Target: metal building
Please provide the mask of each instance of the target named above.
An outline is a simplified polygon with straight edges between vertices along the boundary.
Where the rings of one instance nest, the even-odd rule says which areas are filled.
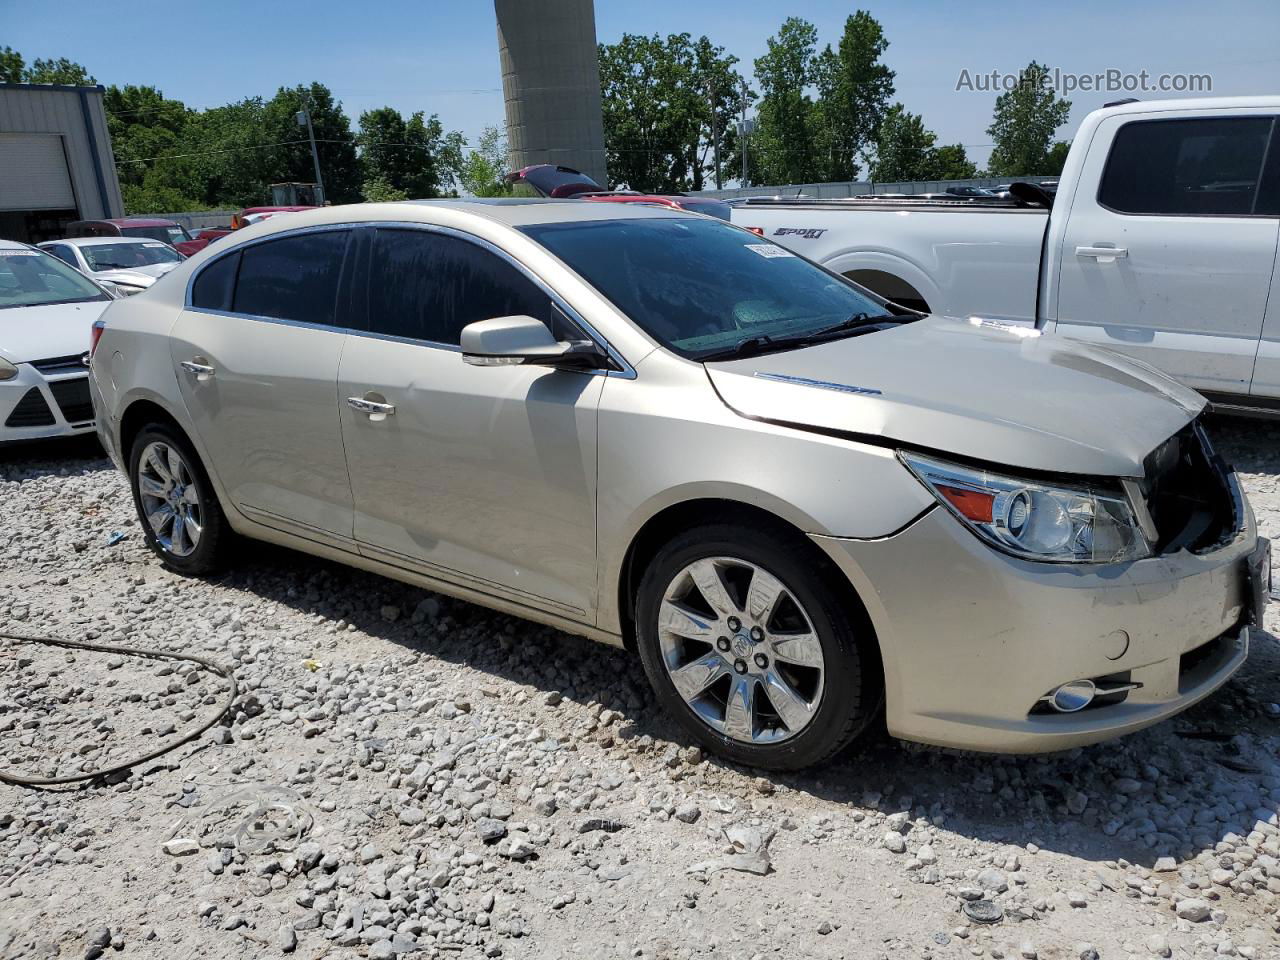
[[[103,87],[0,83],[0,238],[34,243],[63,236],[65,224],[77,220],[121,217],[124,213],[104,109]]]
[[[607,186],[606,165],[593,0],[544,0],[538,4],[520,0],[495,0],[511,170],[537,163],[562,164],[587,173],[598,182]]]

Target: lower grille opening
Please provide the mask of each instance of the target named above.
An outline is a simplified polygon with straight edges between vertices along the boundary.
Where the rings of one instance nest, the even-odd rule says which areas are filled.
[[[49,388],[66,421],[73,424],[94,419],[87,377],[50,382]]]
[[[53,425],[56,421],[46,401],[38,388],[32,386],[12,410],[5,422],[6,427],[32,427]]]
[[[1236,632],[1232,631],[1221,635],[1185,653],[1180,657],[1179,670],[1179,692],[1183,693],[1196,687],[1227,663],[1235,653],[1238,641]]]

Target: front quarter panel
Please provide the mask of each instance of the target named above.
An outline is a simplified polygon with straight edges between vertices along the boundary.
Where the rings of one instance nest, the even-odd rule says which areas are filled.
[[[719,398],[701,366],[657,350],[638,366],[636,380],[609,377],[602,392],[599,421],[600,447],[598,538],[601,576],[600,627],[615,632],[622,630],[616,599],[628,548],[641,528],[662,510],[680,503],[702,499],[730,500],[764,509],[806,533],[859,539],[884,537],[900,529],[935,503],[931,495],[909,475],[891,450],[746,419],[732,412]]]

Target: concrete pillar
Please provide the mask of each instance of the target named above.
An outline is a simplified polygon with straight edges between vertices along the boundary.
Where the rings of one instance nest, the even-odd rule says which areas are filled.
[[[513,170],[535,163],[560,164],[581,170],[606,187],[607,183],[593,0],[495,0],[510,163]]]

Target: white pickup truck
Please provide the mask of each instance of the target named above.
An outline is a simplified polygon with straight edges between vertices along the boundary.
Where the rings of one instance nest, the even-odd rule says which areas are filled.
[[[1016,200],[855,198],[849,200],[751,199],[735,203],[731,219],[896,301],[938,314],[982,317],[1031,324],[1117,350],[1153,364],[1207,395],[1220,409],[1280,411],[1280,96],[1120,103],[1089,113],[1076,134],[1054,198],[1027,189]]]

